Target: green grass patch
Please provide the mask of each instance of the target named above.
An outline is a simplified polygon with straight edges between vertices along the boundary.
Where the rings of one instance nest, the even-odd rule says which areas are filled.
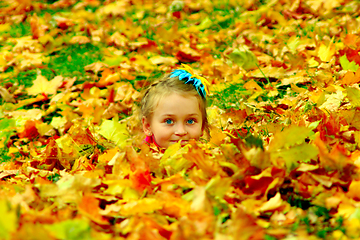
[[[209,105],[214,105],[222,109],[228,109],[230,108],[239,109],[241,104],[241,99],[247,98],[251,93],[242,86],[244,85],[239,83],[237,84],[232,84],[230,85],[226,88],[221,91],[217,92],[214,93],[209,99]]]
[[[19,72],[19,74],[13,77],[11,77],[4,79],[3,80],[0,85],[4,85],[8,83],[13,83],[19,85],[25,85],[23,86],[28,87],[32,86],[32,81],[36,79],[37,73],[36,69],[32,69],[32,70],[23,71]],[[10,67],[6,72],[12,72],[14,68]]]
[[[84,67],[95,62],[102,60],[102,56],[100,53],[100,48],[89,43],[87,44],[79,44],[69,45],[62,48],[58,52],[53,52],[48,65],[47,69],[42,70],[42,74],[49,79],[51,79],[56,76],[60,75],[64,77],[77,77],[78,81],[82,82],[86,80],[86,73]]]
[[[31,28],[30,23],[29,23],[26,21],[19,24],[12,24],[9,30],[5,31],[1,33],[4,36],[8,36],[12,38],[18,38],[31,35]],[[3,45],[2,43],[1,45]]]
[[[77,83],[83,82],[87,80],[87,75],[84,67],[95,62],[102,60],[102,55],[100,51],[100,47],[89,44],[77,44],[65,46],[59,50],[54,52],[50,55],[50,59],[47,67],[41,69],[41,74],[50,80],[56,76],[60,75],[64,77],[77,77]],[[7,78],[2,81],[1,85],[11,82],[19,85],[23,85],[26,87],[32,86],[32,82],[36,79],[37,73],[37,69],[30,69],[32,70],[22,71],[17,74],[17,75]],[[12,68],[7,69],[7,72],[12,72],[15,70],[11,67]]]

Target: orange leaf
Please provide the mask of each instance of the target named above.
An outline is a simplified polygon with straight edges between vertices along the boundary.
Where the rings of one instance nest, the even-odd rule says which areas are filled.
[[[89,195],[85,195],[82,199],[78,206],[80,212],[88,217],[93,221],[100,224],[104,225],[108,225],[109,223],[104,217],[100,215],[100,213],[99,200],[94,197]]]
[[[342,80],[342,84],[347,85],[351,85],[355,83],[360,82],[360,68],[358,68],[358,69],[355,73],[355,75],[352,71],[348,71],[345,75]]]
[[[65,30],[69,28],[69,27],[74,25],[74,24],[71,19],[66,18],[62,17],[57,17],[56,20],[56,22],[59,28],[63,30]]]
[[[46,32],[49,28],[48,26],[40,23],[40,20],[36,14],[36,12],[30,19],[31,31],[33,35],[33,38],[36,39],[45,35],[45,30]]]
[[[360,40],[358,36],[354,34],[347,34],[343,39],[343,43],[351,48],[357,48],[357,46],[359,42],[359,40]]]
[[[102,76],[98,82],[97,81],[96,86],[101,88],[113,84],[118,81],[120,80],[120,74],[117,72],[113,73],[113,71],[109,69],[105,69],[102,74]]]
[[[36,125],[37,121],[27,120],[25,124],[25,128],[24,131],[18,134],[20,138],[26,138],[33,139],[39,136],[39,133],[36,127]]]
[[[148,169],[145,170],[137,169],[134,174],[130,177],[132,181],[133,185],[133,187],[137,190],[141,192],[145,190],[146,189],[151,192],[151,177],[150,173]]]
[[[89,43],[91,42],[89,38],[85,36],[74,36],[69,42],[69,43],[74,44],[78,43],[79,44],[84,44]]]

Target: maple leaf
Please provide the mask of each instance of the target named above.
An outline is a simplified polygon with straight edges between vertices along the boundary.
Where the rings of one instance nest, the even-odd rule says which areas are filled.
[[[356,88],[348,87],[346,87],[347,95],[347,96],[349,99],[352,106],[356,108],[356,107],[360,107],[360,90]]]
[[[99,200],[94,197],[90,195],[84,195],[82,199],[78,206],[79,211],[83,214],[87,216],[93,221],[99,224],[105,225],[109,224],[109,222],[101,216],[100,211],[99,204]]]
[[[318,55],[320,59],[324,62],[329,62],[335,53],[336,50],[332,39],[328,46],[322,43],[319,48],[318,51]]]
[[[295,145],[303,143],[305,140],[305,138],[309,137],[311,132],[311,129],[304,127],[294,126],[290,126],[290,127],[286,129],[281,132],[276,133],[274,138],[271,142],[269,146],[270,151],[283,148],[287,148]]]
[[[151,194],[151,177],[150,173],[148,169],[144,170],[140,169],[137,169],[132,175],[131,173],[131,177],[130,177],[133,183],[133,186],[136,190],[141,191],[145,190],[146,188]]]
[[[122,147],[126,145],[127,144],[126,140],[128,139],[128,132],[126,126],[126,122],[122,121],[121,122],[116,118],[112,119],[114,120],[104,120],[100,127],[99,133],[107,139],[113,141],[117,146]]]
[[[346,55],[343,55],[343,56],[339,58],[341,66],[344,70],[350,70],[354,72],[356,72],[358,70],[359,66],[355,61],[351,61],[351,62],[349,61]]]
[[[33,82],[33,85],[30,87],[26,89],[27,93],[30,95],[34,95],[43,94],[52,95],[57,93],[58,88],[62,85],[63,81],[63,79],[61,76],[57,76],[51,80],[49,81],[43,76],[39,74]]]
[[[259,65],[256,57],[252,51],[248,48],[248,47],[244,46],[240,49],[238,48],[233,50],[229,55],[229,58],[235,63],[246,70],[254,69],[255,68]]]
[[[321,109],[325,109],[331,112],[334,112],[338,110],[345,96],[341,90],[339,90],[334,93],[325,95],[325,100],[319,108]]]
[[[176,58],[181,62],[195,62],[200,60],[201,56],[201,55],[197,50],[190,48],[192,47],[185,46],[181,46],[180,50],[176,52]]]
[[[360,68],[356,68],[358,69],[356,70],[355,75],[353,71],[348,71],[345,75],[342,80],[342,84],[347,85],[351,85],[355,83],[360,82]]]
[[[6,88],[0,86],[0,95],[2,99],[4,99],[5,102],[10,102],[15,103],[15,99],[14,98],[9,92]]]

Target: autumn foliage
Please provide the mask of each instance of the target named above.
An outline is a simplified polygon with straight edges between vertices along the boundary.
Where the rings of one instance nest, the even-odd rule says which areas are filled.
[[[359,2],[346,0],[270,0],[266,1],[242,0],[217,1],[201,0],[150,1],[130,0],[62,0],[56,1],[6,0],[0,3],[0,118],[0,239],[217,239],[360,239],[360,71]],[[208,113],[211,127],[210,137],[199,142],[193,141],[183,147],[176,143],[163,152],[155,152],[145,144],[138,117],[141,90],[155,79],[177,67],[181,63],[188,64],[211,82]]]

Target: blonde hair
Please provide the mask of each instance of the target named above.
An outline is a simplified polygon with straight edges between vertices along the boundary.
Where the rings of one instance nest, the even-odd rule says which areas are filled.
[[[187,95],[194,96],[198,99],[199,105],[200,110],[202,114],[202,130],[209,134],[209,126],[206,109],[207,105],[206,99],[200,96],[195,87],[191,84],[185,84],[185,82],[181,80],[177,77],[170,77],[171,74],[167,74],[161,79],[151,84],[144,93],[141,102],[141,118],[145,117],[146,118],[151,119],[152,115],[160,101],[165,97],[166,97],[173,93],[177,93],[181,95]]]

